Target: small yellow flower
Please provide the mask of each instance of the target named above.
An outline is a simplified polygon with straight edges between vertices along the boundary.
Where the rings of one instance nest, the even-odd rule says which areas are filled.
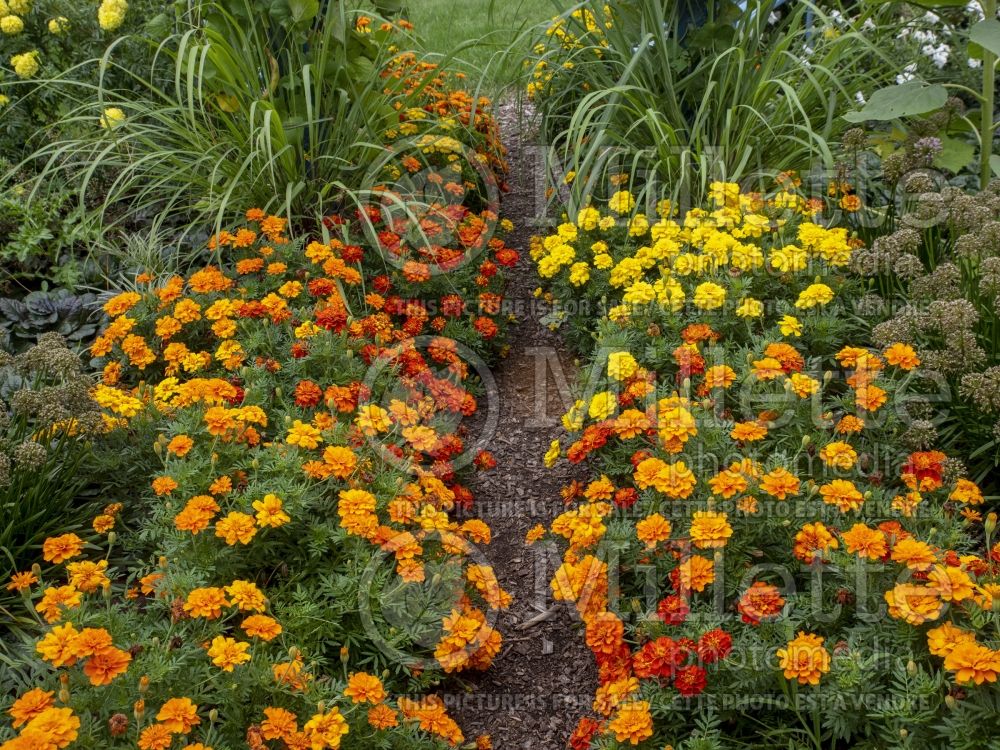
[[[547,469],[555,465],[561,453],[559,440],[557,439],[552,441],[549,448],[544,456],[544,463]]]
[[[104,109],[99,121],[101,129],[112,129],[116,128],[125,122],[126,116],[124,112],[119,108],[115,107]]]
[[[65,17],[60,16],[49,20],[48,27],[49,32],[54,35],[60,35],[66,32],[70,28],[69,20]]]

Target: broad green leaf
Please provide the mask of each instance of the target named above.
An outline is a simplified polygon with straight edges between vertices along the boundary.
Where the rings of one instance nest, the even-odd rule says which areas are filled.
[[[320,7],[319,0],[288,0],[288,5],[292,18],[295,23],[310,21],[318,14]]]
[[[1000,57],[1000,21],[993,19],[988,19],[975,24],[971,29],[969,37],[971,42],[988,51]]]
[[[888,87],[875,91],[861,110],[842,115],[847,122],[857,123],[870,120],[883,121],[927,113],[943,106],[947,100],[947,92],[943,85],[930,85],[920,81],[910,81],[905,83]]]
[[[991,154],[989,161],[991,168],[995,176],[1000,176],[1000,155],[995,154]]]
[[[958,173],[972,162],[975,156],[975,147],[967,141],[956,138],[945,137],[941,139],[942,145],[942,151],[934,158],[933,165],[939,168],[945,169],[954,173]]]

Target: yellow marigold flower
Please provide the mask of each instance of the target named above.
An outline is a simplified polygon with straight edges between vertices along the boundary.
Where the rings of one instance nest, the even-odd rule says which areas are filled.
[[[289,515],[283,511],[283,501],[276,495],[269,493],[262,499],[253,502],[252,506],[256,513],[256,522],[261,528],[268,527],[277,528],[287,523],[291,520]]]
[[[815,379],[801,373],[793,373],[789,378],[788,382],[791,389],[799,398],[807,398],[811,395],[818,392],[821,384]]]
[[[24,21],[18,16],[12,14],[10,15],[6,15],[0,18],[0,31],[7,35],[15,35],[21,33],[24,29]]]
[[[801,336],[803,328],[801,322],[793,316],[789,315],[784,315],[779,321],[779,330],[783,336]]]
[[[547,468],[551,468],[557,461],[561,454],[560,443],[558,439],[554,439],[551,443],[549,448],[544,455],[544,463]]]
[[[608,208],[618,214],[623,215],[630,213],[635,206],[635,199],[629,191],[619,191],[612,195],[608,202]]]
[[[605,390],[594,395],[591,400],[588,409],[588,414],[592,419],[599,420],[604,420],[611,416],[617,409],[617,399],[614,393]]]
[[[232,638],[221,636],[216,636],[211,643],[207,653],[214,665],[227,672],[232,672],[235,666],[250,661],[251,655],[247,653],[251,644],[244,642],[239,642]]]
[[[707,310],[711,310],[719,308],[724,304],[726,296],[726,292],[725,288],[713,282],[703,282],[696,287],[693,300],[695,305],[701,309]]]
[[[297,446],[304,449],[312,449],[318,447],[323,441],[320,431],[311,425],[296,419],[286,435],[286,443]]]
[[[632,377],[636,372],[638,368],[638,363],[630,353],[625,351],[611,353],[608,358],[608,376],[616,380],[622,381]]]
[[[60,35],[66,32],[70,26],[69,20],[66,17],[60,16],[49,20],[47,26],[49,32],[55,35]]]
[[[823,645],[823,638],[815,634],[810,634],[800,631],[797,637],[789,642],[785,648],[779,649],[776,653],[779,659],[779,665],[786,679],[796,679],[799,684],[818,685],[822,675],[830,671],[831,656]]]
[[[745,318],[757,318],[762,316],[764,312],[764,306],[762,302],[753,298],[748,297],[742,301],[735,311],[737,316]]]
[[[22,79],[27,79],[36,75],[40,68],[40,64],[38,59],[40,54],[36,49],[32,51],[20,54],[14,55],[10,58],[10,63],[16,75]]]
[[[312,747],[328,748],[330,750],[337,750],[340,746],[342,736],[347,734],[349,730],[347,723],[336,707],[332,707],[328,713],[314,714],[305,725],[303,731],[309,737]]]
[[[978,486],[972,481],[965,479],[958,479],[955,488],[949,495],[949,499],[971,505],[976,505],[981,504],[984,500],[982,492]]]
[[[123,24],[128,7],[126,0],[103,0],[98,9],[98,21],[101,28],[106,31],[113,31],[119,28]]]
[[[821,306],[826,304],[833,300],[834,296],[833,290],[827,285],[820,283],[816,283],[811,285],[801,292],[794,306],[801,309],[808,309],[817,306]]]

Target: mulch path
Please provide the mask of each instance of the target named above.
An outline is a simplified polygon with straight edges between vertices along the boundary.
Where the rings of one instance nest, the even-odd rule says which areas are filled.
[[[498,113],[510,164],[509,191],[503,198],[503,215],[514,222],[515,230],[506,243],[522,252],[520,262],[510,273],[506,297],[520,321],[511,333],[509,355],[493,368],[500,411],[499,424],[489,448],[499,463],[493,471],[477,472],[470,487],[476,497],[471,513],[489,523],[493,541],[482,549],[504,588],[515,598],[511,609],[500,614],[497,624],[505,643],[490,669],[483,673],[464,672],[454,681],[449,710],[471,740],[483,732],[490,735],[496,750],[551,750],[564,747],[580,716],[589,711],[597,681],[594,659],[584,643],[582,625],[575,611],[563,603],[553,603],[549,583],[560,559],[554,546],[539,542],[527,548],[523,537],[534,524],[547,524],[564,509],[559,490],[573,478],[570,468],[545,469],[542,458],[551,441],[562,433],[557,420],[569,405],[548,368],[545,415],[536,414],[535,405],[540,352],[556,356],[569,382],[575,378],[573,361],[560,337],[539,322],[543,314],[532,294],[537,282],[527,250],[536,210],[536,197],[543,175],[517,101],[500,105]]]

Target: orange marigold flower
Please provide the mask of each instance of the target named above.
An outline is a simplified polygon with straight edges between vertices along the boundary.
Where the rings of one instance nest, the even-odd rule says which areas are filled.
[[[822,675],[830,671],[831,655],[823,646],[823,638],[815,634],[810,634],[800,631],[795,639],[789,641],[785,648],[778,649],[776,653],[779,659],[779,665],[786,679],[796,679],[799,684],[818,685]]]
[[[154,479],[152,483],[152,488],[155,494],[158,496],[168,495],[180,485],[172,478],[168,476],[162,476]]]
[[[44,691],[39,688],[34,688],[27,691],[14,701],[7,713],[13,718],[13,727],[16,728],[26,723],[48,709],[54,706],[54,691]]]
[[[232,546],[238,543],[247,544],[252,540],[257,531],[254,517],[238,511],[233,511],[215,523],[215,535],[223,539],[227,545]]]
[[[277,707],[268,707],[264,709],[265,720],[261,722],[262,736],[267,740],[275,740],[279,739],[286,740],[290,736],[298,731],[297,718],[295,714],[285,709]]]
[[[194,588],[188,595],[183,606],[184,611],[194,618],[201,617],[208,619],[217,619],[221,614],[222,608],[230,606],[223,589],[216,587]]]
[[[652,735],[653,729],[652,717],[650,713],[650,704],[646,701],[629,701],[620,705],[615,716],[608,724],[609,731],[614,733],[617,741],[622,742],[627,741],[635,746]]]
[[[173,741],[173,735],[170,729],[166,726],[162,724],[152,724],[144,729],[141,733],[138,742],[138,747],[142,750],[168,750]]]
[[[6,585],[6,590],[11,591],[23,592],[28,589],[34,584],[38,582],[37,576],[30,571],[12,573],[10,582]]]
[[[108,647],[99,651],[86,660],[83,670],[90,680],[91,685],[97,686],[109,684],[114,678],[127,671],[128,666],[131,661],[131,654],[127,651],[113,647]]]
[[[60,750],[72,744],[78,738],[78,731],[81,723],[79,718],[73,714],[72,709],[67,707],[49,707],[29,720],[22,729],[20,737],[10,741],[14,746],[13,750],[38,750],[42,748],[49,750],[53,748]],[[13,744],[20,740],[26,740],[22,745]]]
[[[761,440],[767,435],[768,431],[766,427],[757,421],[741,422],[736,424],[730,433],[730,437],[735,440],[742,442],[751,442]]]
[[[168,699],[163,705],[155,718],[175,733],[188,734],[194,726],[198,725],[201,721],[197,714],[198,706],[186,697]]]
[[[274,619],[264,615],[256,614],[250,616],[243,620],[240,627],[251,637],[256,637],[266,641],[272,640],[282,633],[282,626]]]
[[[368,712],[368,720],[370,725],[376,729],[385,729],[397,726],[399,722],[395,711],[390,707],[384,703],[371,707]]]
[[[343,694],[351,699],[353,703],[368,703],[377,704],[382,702],[387,694],[379,678],[363,672],[351,674]]]
[[[872,529],[861,523],[855,523],[849,531],[843,533],[841,537],[844,542],[848,552],[872,560],[882,559],[888,553],[888,544],[884,533],[878,529]]]
[[[997,681],[998,674],[1000,674],[1000,651],[996,651],[972,641],[962,641],[956,645],[945,658],[944,665],[947,670],[955,672],[955,681],[959,684],[973,684],[980,685],[986,682],[992,683]]]
[[[839,543],[823,523],[818,522],[805,524],[795,537],[793,551],[795,557],[805,563],[812,563],[815,559],[823,557],[829,550],[839,548]]]
[[[938,559],[933,548],[926,543],[910,537],[899,540],[892,548],[891,559],[895,562],[902,563],[911,570],[920,571],[928,571]]]
[[[654,513],[636,523],[636,532],[638,539],[644,543],[647,549],[652,549],[660,542],[669,539],[672,529],[671,523],[658,513]]]
[[[799,494],[800,480],[783,467],[779,467],[764,475],[760,483],[760,489],[766,493],[780,500],[783,500],[790,496]]]
[[[80,554],[83,546],[83,541],[80,537],[73,533],[68,533],[63,535],[54,537],[50,537],[45,540],[43,544],[43,558],[46,562],[50,562],[58,564],[66,560],[74,558]]]
[[[724,547],[733,533],[733,528],[728,524],[728,516],[724,513],[709,511],[695,511],[689,532],[692,543],[699,549],[718,548]]]
[[[890,365],[899,367],[905,370],[911,370],[920,365],[921,361],[913,348],[909,345],[901,343],[894,343],[887,348],[884,353],[886,360]]]
[[[739,600],[738,605],[742,620],[748,624],[757,625],[764,621],[774,619],[783,609],[785,601],[777,587],[757,580],[747,590]]]

